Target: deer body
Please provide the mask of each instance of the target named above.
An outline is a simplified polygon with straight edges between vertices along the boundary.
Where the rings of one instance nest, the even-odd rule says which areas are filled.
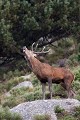
[[[50,96],[52,99],[52,83],[60,84],[66,89],[68,93],[68,97],[72,97],[73,93],[72,89],[71,88],[71,84],[74,79],[74,75],[68,70],[64,68],[58,67],[53,67],[46,63],[43,63],[38,60],[35,56],[37,55],[35,54],[31,51],[26,48],[23,50],[23,51],[29,62],[32,70],[34,74],[35,74],[42,84],[43,98],[44,100],[45,98],[45,86],[48,81],[49,86]]]

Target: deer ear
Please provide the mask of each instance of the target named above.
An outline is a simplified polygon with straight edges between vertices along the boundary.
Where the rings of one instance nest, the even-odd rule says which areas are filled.
[[[26,45],[25,47],[24,45],[23,50],[26,49]]]

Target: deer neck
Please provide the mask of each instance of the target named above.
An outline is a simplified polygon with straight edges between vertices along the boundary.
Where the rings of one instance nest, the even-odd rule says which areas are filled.
[[[31,57],[27,60],[29,60],[29,63],[31,67],[33,72],[35,73],[39,71],[41,65],[42,65],[40,61],[36,58],[35,57]],[[39,68],[39,69],[38,70],[38,68]]]
[[[27,62],[28,67],[32,70],[32,67],[28,58],[25,56],[25,58]]]

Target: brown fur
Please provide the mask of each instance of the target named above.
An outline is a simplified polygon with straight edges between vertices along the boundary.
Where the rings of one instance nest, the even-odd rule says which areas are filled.
[[[74,79],[74,75],[68,70],[65,68],[57,67],[53,67],[48,64],[40,62],[37,58],[34,57],[34,53],[31,51],[29,51],[26,47],[25,54],[29,61],[31,65],[33,73],[35,74],[42,84],[43,95],[43,99],[45,99],[45,85],[47,81],[49,85],[50,94],[52,99],[52,83],[60,84],[66,89],[68,93],[68,97],[72,97],[72,96],[74,93],[71,88],[71,84]],[[29,57],[28,55],[29,53]]]

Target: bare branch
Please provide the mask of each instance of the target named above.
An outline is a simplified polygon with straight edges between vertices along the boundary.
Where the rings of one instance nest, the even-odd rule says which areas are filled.
[[[70,32],[71,31],[69,31],[65,32],[65,33],[60,35],[56,37],[55,37],[49,41],[43,42],[43,43],[38,45],[38,47],[42,47],[52,43],[61,39],[70,35],[71,35]]]

